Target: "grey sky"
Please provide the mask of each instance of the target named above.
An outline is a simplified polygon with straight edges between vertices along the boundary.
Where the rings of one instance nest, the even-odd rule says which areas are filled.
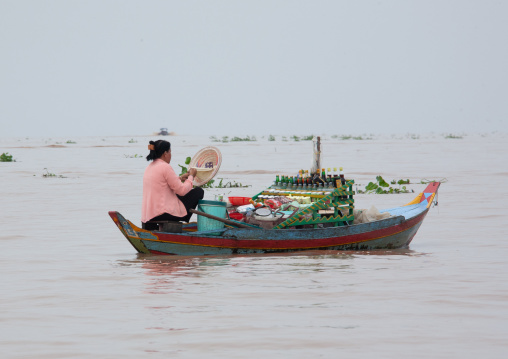
[[[0,0],[0,136],[145,135],[164,127],[181,134],[230,135],[381,133],[472,132],[508,131],[508,1],[338,1],[18,1]]]

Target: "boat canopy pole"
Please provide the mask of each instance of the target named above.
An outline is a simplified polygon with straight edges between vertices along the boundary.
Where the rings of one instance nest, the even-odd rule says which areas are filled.
[[[321,163],[320,159],[321,149],[320,136],[318,136],[313,138],[313,156],[311,168],[311,173],[316,173],[321,167]]]

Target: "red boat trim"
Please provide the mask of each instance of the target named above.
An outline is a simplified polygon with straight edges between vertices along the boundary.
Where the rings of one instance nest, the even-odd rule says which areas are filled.
[[[162,255],[177,255],[173,253],[160,252],[160,251],[153,250],[149,250],[151,254]]]
[[[349,235],[342,237],[333,237],[303,240],[253,240],[231,239],[217,237],[217,239],[222,241],[222,244],[216,245],[201,243],[202,239],[208,241],[212,238],[202,237],[194,237],[192,242],[171,241],[158,239],[159,240],[147,239],[143,238],[142,240],[147,241],[193,246],[236,249],[240,248],[262,250],[279,250],[302,249],[309,249],[343,245],[348,244],[353,244],[371,241],[395,235],[409,230],[423,221],[427,211],[424,211],[423,213],[415,217],[396,226],[385,228],[370,232]],[[267,245],[280,241],[288,244],[288,241],[293,246],[276,247]],[[375,237],[371,237],[373,233],[377,233],[382,234]],[[351,239],[359,237],[362,239],[356,240]],[[396,231],[396,229],[403,227],[403,229]],[[186,237],[183,239],[190,239]]]

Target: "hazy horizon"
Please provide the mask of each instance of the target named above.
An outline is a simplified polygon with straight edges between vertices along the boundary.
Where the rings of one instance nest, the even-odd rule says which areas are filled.
[[[492,1],[366,1],[362,2],[336,1],[305,2],[301,1],[184,1],[0,1],[0,98],[0,137],[124,136],[151,135],[162,127],[181,135],[289,135],[312,134],[471,133],[508,132],[508,104],[505,98],[508,91],[508,49],[506,44],[508,3]]]

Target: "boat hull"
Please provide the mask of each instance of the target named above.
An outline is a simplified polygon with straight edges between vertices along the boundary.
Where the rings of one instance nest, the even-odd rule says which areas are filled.
[[[117,212],[109,212],[110,215],[124,235],[138,252],[149,254],[202,255],[239,254],[290,252],[309,250],[364,250],[406,248],[417,232],[428,211],[426,210],[419,215],[407,221],[400,216],[353,226],[312,229],[269,230],[251,229],[228,229],[220,235],[180,234],[144,230],[135,226],[124,218]]]
[[[404,248],[408,246],[417,232],[427,214],[432,203],[438,204],[434,201],[440,182],[433,182],[412,201],[404,206],[381,211],[390,213],[392,217],[366,223],[343,226],[307,229],[286,228],[282,229],[230,228],[208,232],[192,232],[188,226],[183,233],[171,233],[156,231],[149,231],[139,228],[115,211],[110,211],[109,214],[120,230],[136,250],[141,253],[152,254],[197,255],[210,255],[264,253],[291,252],[310,250],[367,250]]]

